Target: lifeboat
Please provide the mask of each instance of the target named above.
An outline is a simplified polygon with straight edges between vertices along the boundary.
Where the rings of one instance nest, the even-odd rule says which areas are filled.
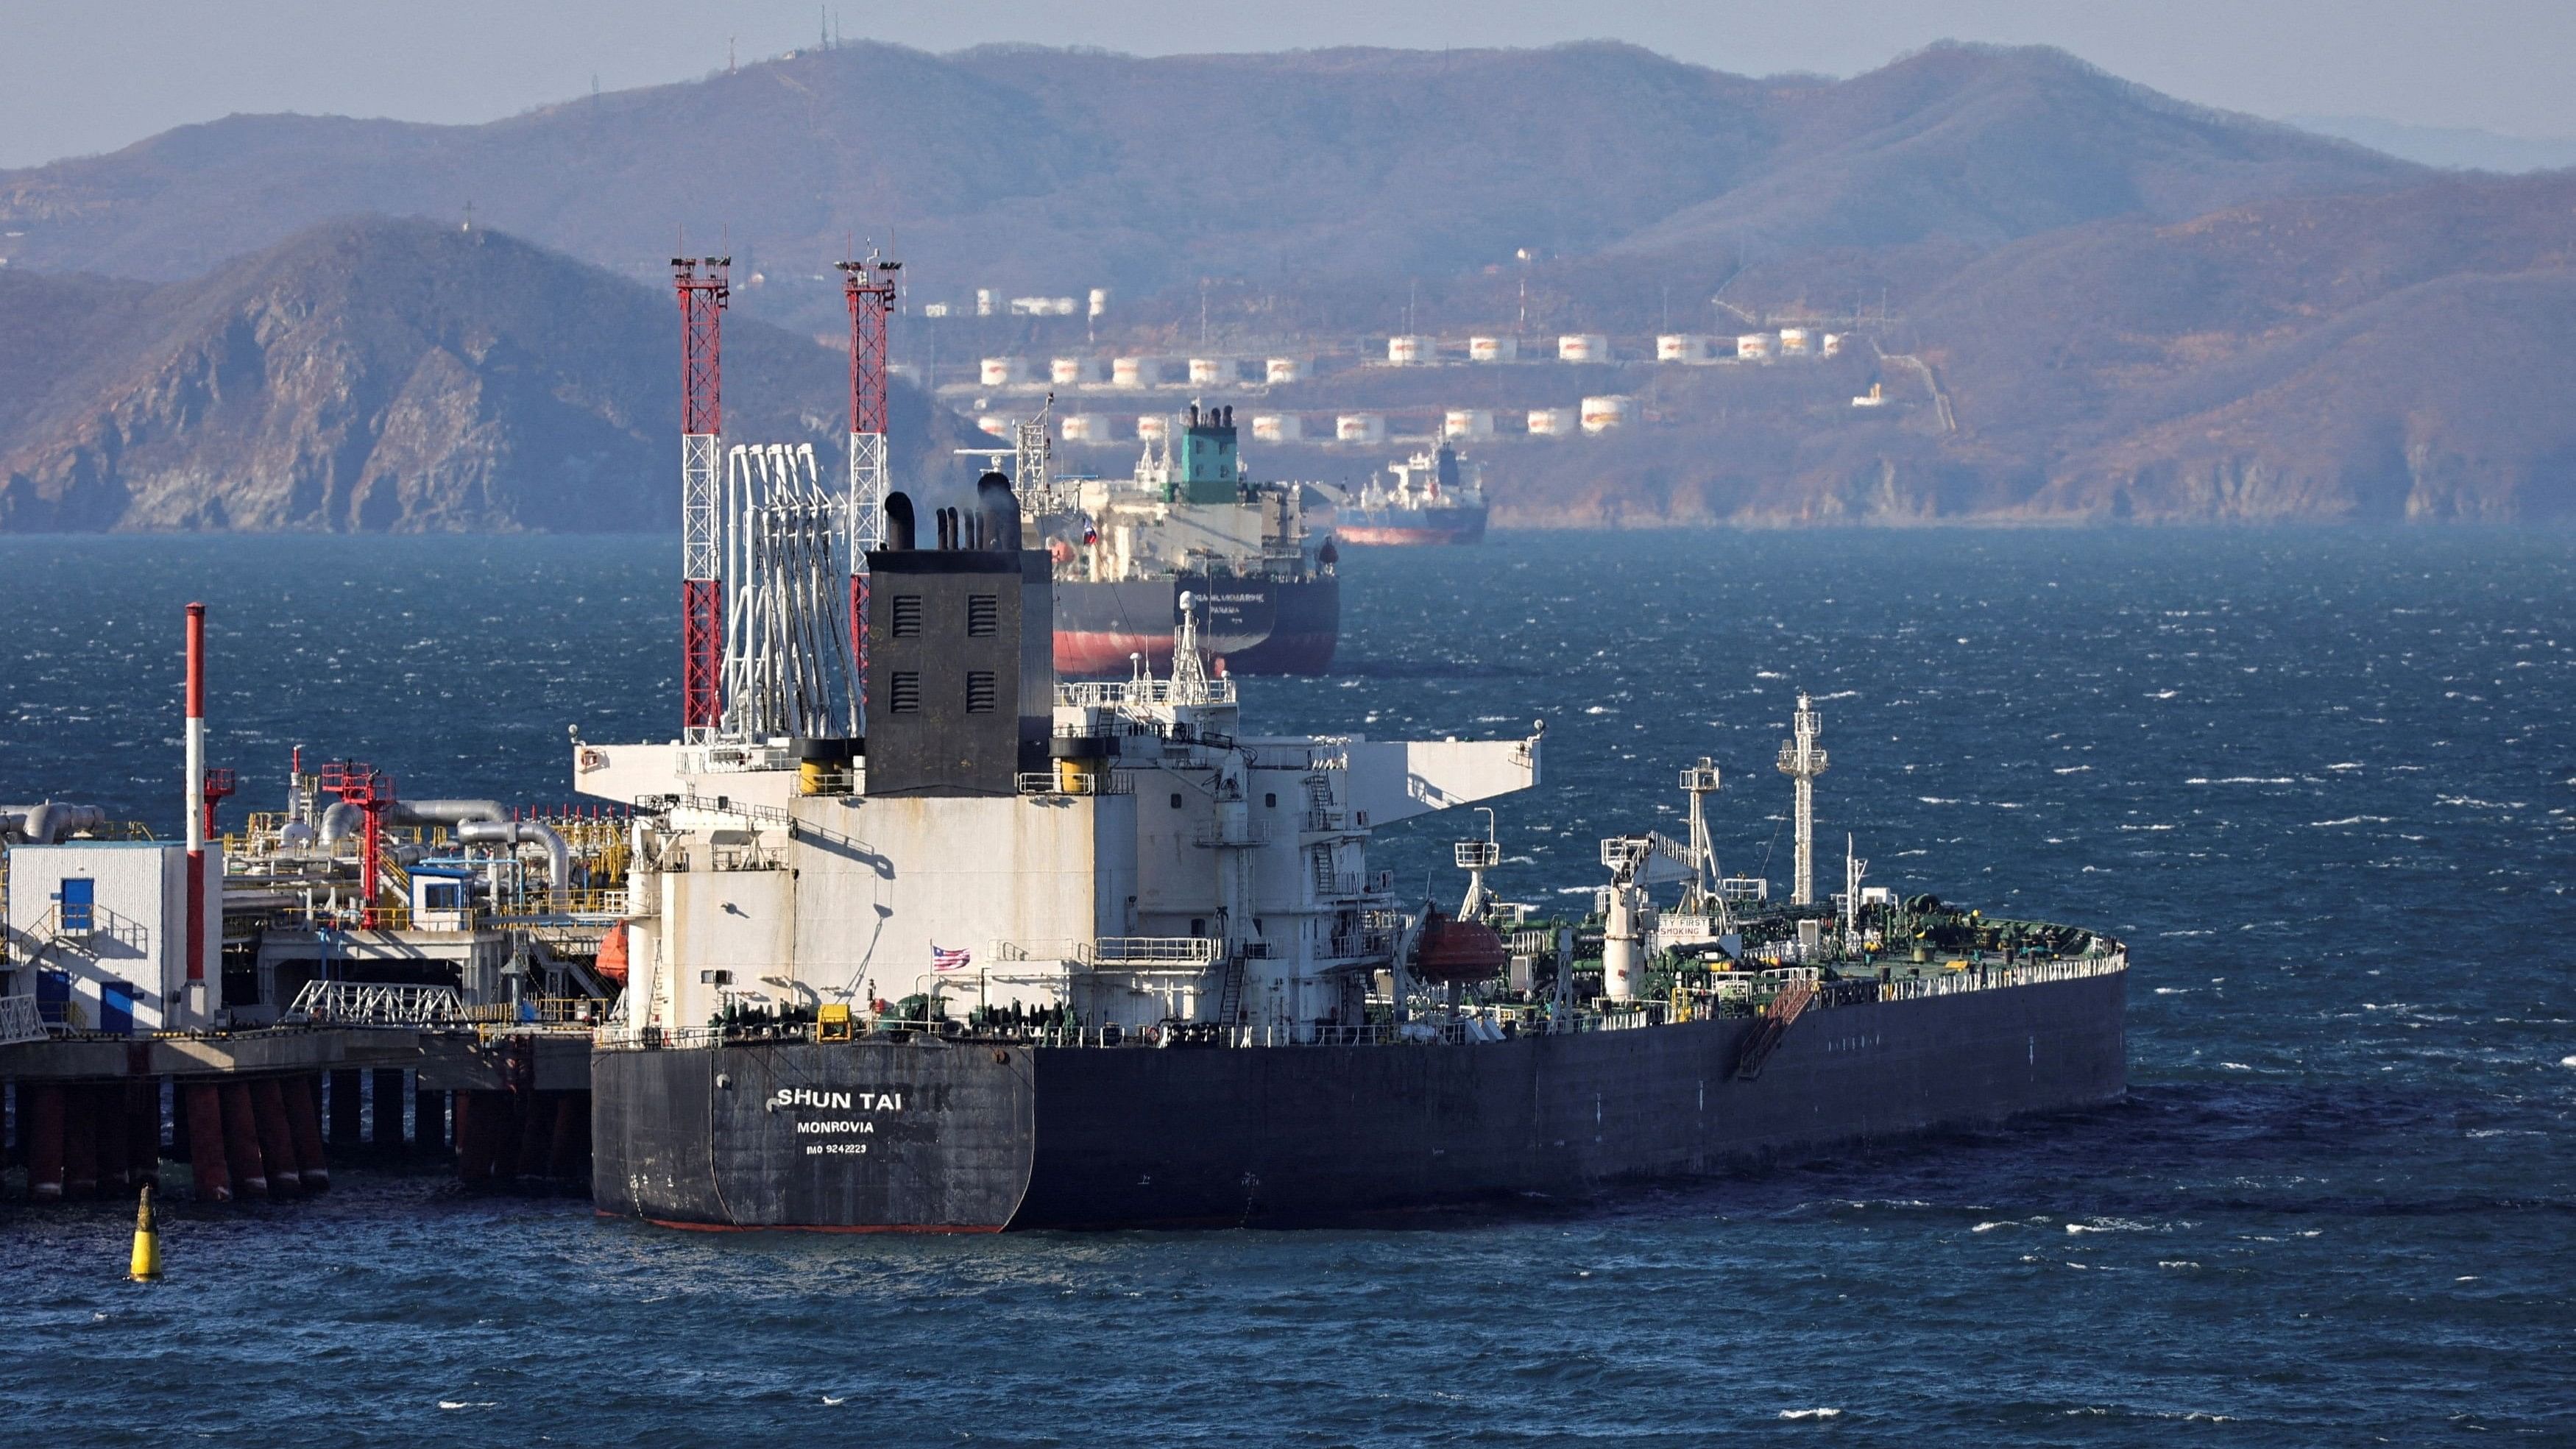
[[[1430,984],[1470,984],[1490,980],[1503,974],[1508,964],[1508,954],[1499,933],[1483,923],[1449,917],[1434,909],[1427,914],[1409,966],[1416,978]]]

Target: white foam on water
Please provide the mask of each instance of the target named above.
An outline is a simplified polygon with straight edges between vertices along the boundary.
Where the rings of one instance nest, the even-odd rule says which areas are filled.
[[[2576,1055],[2571,1055],[2560,1059],[2559,1065],[2576,1070]]]
[[[498,1407],[496,1401],[451,1401],[442,1399],[436,1402],[440,1410],[451,1411],[472,1408]]]
[[[2249,1071],[2254,1070],[2250,1065],[2236,1062],[2223,1062],[2218,1065],[2225,1069],[2241,1071]]]
[[[2194,1261],[2186,1260],[2159,1260],[2158,1265],[2161,1269],[2178,1270],[2198,1270],[2201,1265]]]
[[[1779,1411],[1778,1417],[1784,1420],[1832,1419],[1841,1416],[1843,1410],[1833,1407],[1816,1407],[1805,1409],[1786,1409]]]
[[[2053,769],[2053,773],[2060,775],[2070,775],[2076,773],[2088,772],[2093,768],[2089,764],[2070,767],[2058,767]]]
[[[1934,805],[1947,805],[1959,803],[1956,799],[1940,797],[1922,796],[1917,799],[1922,803]]]

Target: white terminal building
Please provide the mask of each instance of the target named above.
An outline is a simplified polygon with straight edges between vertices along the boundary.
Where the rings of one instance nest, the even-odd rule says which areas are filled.
[[[193,1002],[187,950],[187,852],[184,843],[73,838],[47,844],[40,841],[8,847],[8,956],[17,978],[2,995],[35,997],[41,1009],[76,1030],[128,1035],[208,1026],[221,1008],[221,926],[203,932]],[[213,904],[208,921],[220,923],[224,868],[222,849],[211,844],[201,857],[203,899]]]

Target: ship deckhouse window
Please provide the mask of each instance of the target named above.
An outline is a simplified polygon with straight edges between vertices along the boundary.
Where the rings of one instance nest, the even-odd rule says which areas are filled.
[[[1275,792],[1265,793],[1264,800],[1265,808],[1276,809],[1279,801]]]
[[[916,671],[893,671],[890,680],[890,709],[897,714],[918,712],[920,705],[920,674]]]
[[[969,599],[967,632],[970,637],[992,637],[998,633],[998,601],[995,595],[972,595]]]
[[[997,698],[996,675],[990,671],[970,671],[967,676],[966,691],[966,711],[971,714],[995,712]]]
[[[891,633],[893,637],[917,637],[921,630],[922,599],[917,595],[896,595],[892,601]]]
[[[1183,798],[1180,793],[1175,792],[1170,795],[1170,807],[1176,810],[1183,808]]]

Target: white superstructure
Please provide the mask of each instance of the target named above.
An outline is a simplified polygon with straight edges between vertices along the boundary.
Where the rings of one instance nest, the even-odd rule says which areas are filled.
[[[840,774],[801,769],[791,750],[588,745],[579,789],[644,804],[635,826],[627,1031],[689,1032],[725,1013],[938,997],[949,1014],[1064,1012],[1090,1026],[1198,1023],[1292,1031],[1360,1023],[1373,976],[1395,969],[1412,906],[1366,858],[1374,830],[1417,815],[1494,798],[1538,782],[1542,728],[1519,740],[1400,742],[1354,736],[1247,734],[1232,680],[1208,677],[1186,633],[1171,677],[1055,687],[1051,771],[1022,775],[1012,795],[871,797],[864,756]]]

